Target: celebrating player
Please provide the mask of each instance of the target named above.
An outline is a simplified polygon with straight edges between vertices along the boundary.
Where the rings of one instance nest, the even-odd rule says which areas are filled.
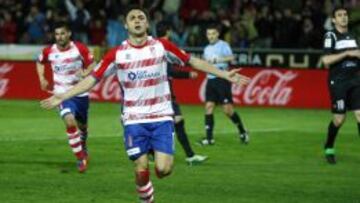
[[[155,154],[155,173],[157,177],[162,178],[170,174],[172,169],[173,163],[174,141],[173,110],[171,104],[171,94],[168,81],[167,72],[167,62],[184,65],[186,62],[198,70],[205,71],[239,84],[244,84],[248,82],[248,78],[237,73],[237,70],[227,71],[223,71],[216,68],[204,61],[197,58],[193,57],[177,48],[175,45],[163,39],[155,39],[147,35],[147,30],[149,26],[148,16],[146,11],[139,7],[129,7],[125,15],[125,25],[130,37],[119,46],[109,51],[103,58],[96,68],[92,75],[86,78],[70,90],[62,94],[57,94],[41,102],[42,107],[47,109],[55,107],[63,101],[76,95],[89,90],[102,78],[114,73],[116,73],[123,92],[123,96],[122,105],[123,105],[122,116],[124,127],[125,146],[128,156],[135,164],[134,169],[138,195],[142,202],[154,202],[154,189],[149,175],[148,154],[151,149]]]
[[[71,31],[66,23],[61,22],[54,25],[54,31],[55,43],[43,49],[43,50],[38,58],[37,67],[37,71],[40,83],[40,86],[43,91],[52,92],[55,94],[59,94],[64,93],[75,85],[92,71],[93,64],[93,57],[86,46],[82,43],[76,42],[70,40],[71,35]],[[78,168],[79,172],[83,172],[87,169],[88,159],[86,144],[87,134],[87,118],[89,103],[88,92],[83,92],[80,94],[76,94],[62,101],[59,107],[61,116],[66,126],[66,132],[68,136],[69,144],[74,154],[78,160]],[[50,90],[48,81],[45,77],[45,66],[43,65],[48,63],[52,67],[54,85],[53,90]]]

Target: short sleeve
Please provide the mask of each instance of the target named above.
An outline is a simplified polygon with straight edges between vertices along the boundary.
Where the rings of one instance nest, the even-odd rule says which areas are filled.
[[[222,51],[223,51],[224,56],[229,56],[233,55],[232,49],[231,48],[229,44],[225,42],[224,42]]]
[[[335,44],[336,41],[336,37],[335,33],[331,32],[327,32],[324,37],[323,45],[323,49],[325,53],[326,54],[330,54],[334,52]]]
[[[38,62],[42,64],[49,62],[48,58],[50,51],[50,47],[46,47],[46,49],[45,47],[39,55],[37,59],[37,63]]]
[[[112,73],[114,72],[113,69],[116,68],[115,61],[116,56],[117,48],[113,48],[105,54],[105,55],[99,63],[94,69],[93,73],[91,74],[98,80],[100,80],[102,77],[107,76],[107,73]]]
[[[94,57],[93,55],[89,50],[87,46],[81,43],[77,42],[75,42],[75,45],[78,49],[82,57],[84,64],[84,68],[88,67],[88,66],[94,62]]]
[[[169,41],[165,39],[159,38],[158,40],[161,42],[165,49],[166,53],[166,58],[169,63],[171,63],[181,65],[185,65],[190,59],[190,54],[186,53],[185,51],[180,49],[175,45]]]

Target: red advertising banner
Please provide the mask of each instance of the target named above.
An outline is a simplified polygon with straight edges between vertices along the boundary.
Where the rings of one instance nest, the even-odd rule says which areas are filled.
[[[310,69],[298,70],[294,69],[254,68],[244,68],[239,72],[251,78],[251,82],[245,86],[241,86],[233,85],[232,89],[234,104],[245,106],[257,106],[303,108],[329,108],[330,104],[327,86],[327,70],[322,70]],[[0,63],[0,98],[7,99],[41,99],[47,97],[47,93],[41,91],[36,73],[35,62],[24,62],[4,61]],[[201,104],[204,100],[204,93],[206,82],[205,74],[201,74],[196,80],[174,80],[173,84],[176,97],[179,103],[188,104]],[[92,100],[103,101],[117,102],[121,100],[121,90],[114,74],[113,75],[100,81],[93,89],[90,95]],[[50,80],[51,74],[48,69],[46,75]]]

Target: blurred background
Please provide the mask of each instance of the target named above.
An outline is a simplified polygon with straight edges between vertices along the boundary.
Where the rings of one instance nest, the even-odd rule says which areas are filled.
[[[350,30],[360,39],[360,0],[203,0],[199,1],[189,0],[6,0],[0,0],[0,84],[0,98],[40,99],[47,95],[37,89],[38,84],[35,72],[34,62],[44,46],[53,42],[52,28],[55,22],[64,20],[70,23],[73,39],[89,45],[95,56],[96,62],[100,60],[104,53],[110,48],[118,45],[128,37],[124,25],[124,13],[127,6],[137,4],[147,8],[151,19],[150,34],[156,36],[156,25],[161,21],[168,21],[172,26],[171,41],[192,54],[201,57],[204,47],[207,43],[205,30],[208,25],[217,22],[221,28],[221,38],[231,44],[235,57],[232,67],[245,67],[243,73],[254,78],[253,83],[245,88],[233,87],[234,99],[236,104],[263,106],[280,106],[310,108],[329,108],[326,82],[327,72],[321,63],[323,36],[326,31],[333,29],[331,21],[331,11],[335,6],[342,5],[349,9],[350,21]],[[196,81],[175,81],[175,88],[181,103],[194,104],[200,104],[203,100],[203,88],[205,81],[202,74]],[[106,85],[101,85],[96,89],[102,93],[93,93],[93,99],[112,101],[118,101],[121,95]],[[16,80],[23,77],[24,86]],[[195,89],[191,94],[187,88]],[[107,97],[103,92],[110,92]]]
[[[235,48],[286,48],[309,49],[322,49],[322,37],[325,31],[332,29],[330,18],[332,9],[336,5],[345,5],[350,11],[350,26],[355,33],[360,34],[360,4],[358,0],[295,0],[291,1],[285,0],[203,0],[199,1],[187,0],[81,0],[0,0],[0,43],[7,44],[42,44],[52,42],[51,30],[54,23],[61,20],[66,20],[71,23],[74,39],[88,44],[100,46],[113,46],[117,45],[126,38],[126,31],[123,26],[125,8],[131,4],[139,4],[148,9],[152,20],[150,32],[155,35],[155,27],[158,22],[164,20],[170,21],[173,26],[171,38],[176,44],[182,47],[194,47],[203,46],[207,43],[204,31],[208,24],[215,21],[221,22],[223,39],[230,43]]]

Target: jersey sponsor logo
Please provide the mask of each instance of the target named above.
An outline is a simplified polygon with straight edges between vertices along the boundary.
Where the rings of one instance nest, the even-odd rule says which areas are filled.
[[[158,71],[154,72],[150,72],[145,70],[146,71],[140,71],[132,72],[132,71],[128,73],[128,78],[133,81],[136,80],[143,80],[147,79],[156,78],[160,77],[161,73]]]
[[[356,67],[357,65],[357,63],[352,61],[347,61],[344,66],[346,68],[352,67]]]
[[[357,48],[357,45],[356,40],[352,39],[353,40],[341,40],[337,41],[335,45],[335,49],[342,49]]]
[[[74,63],[70,65],[68,64],[64,64],[58,65],[60,64],[53,65],[53,69],[55,73],[63,72],[71,70],[75,70],[79,68],[76,67],[81,67],[81,62],[79,63],[74,62]]]

